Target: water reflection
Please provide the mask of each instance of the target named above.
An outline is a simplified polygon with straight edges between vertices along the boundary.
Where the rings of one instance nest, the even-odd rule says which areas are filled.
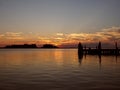
[[[116,54],[116,64],[117,62],[117,58],[118,56]]]
[[[0,51],[0,90],[51,90],[94,90],[92,89],[99,90],[113,90],[120,89],[120,78],[119,80],[120,72],[120,56],[105,56],[89,55],[83,56],[85,55],[78,55],[77,53],[77,49],[58,49],[53,50],[43,49],[37,49],[35,50],[16,50],[10,51],[12,50],[6,50]],[[100,66],[101,70],[98,70]]]
[[[82,64],[83,54],[79,54],[78,52],[78,60],[80,64]]]
[[[85,55],[81,54],[78,54],[78,62],[81,66],[81,64],[85,65],[83,64],[88,63],[92,65],[92,63],[95,63],[93,65],[98,65],[98,66],[101,70],[102,65],[103,64],[104,64],[103,67],[105,64],[112,63],[116,63],[117,65],[119,56],[116,56],[112,55],[114,56],[106,55],[89,55],[83,54]],[[103,63],[102,63],[102,57],[103,59]],[[109,60],[108,58],[109,56]],[[92,59],[92,57],[93,57],[93,58]],[[95,57],[96,57],[96,58],[95,59]],[[89,59],[88,60],[88,58],[89,58]],[[97,64],[97,63],[98,63],[99,64]]]
[[[98,55],[99,59],[99,66],[101,69],[101,63],[102,59],[101,61],[101,55]]]

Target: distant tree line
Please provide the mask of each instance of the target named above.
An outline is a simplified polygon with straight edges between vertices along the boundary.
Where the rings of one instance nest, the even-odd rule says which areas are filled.
[[[22,45],[8,45],[4,47],[6,48],[37,48],[36,44],[26,44]]]
[[[40,47],[36,47],[38,46],[35,44],[24,44],[22,45],[8,45],[3,48],[38,48]],[[50,44],[44,44],[41,48],[59,48],[57,46]]]

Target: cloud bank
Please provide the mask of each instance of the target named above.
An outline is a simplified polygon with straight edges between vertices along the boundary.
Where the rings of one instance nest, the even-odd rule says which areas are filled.
[[[37,45],[41,45],[47,43],[51,43],[57,45],[61,47],[74,47],[79,43],[77,42],[82,42],[84,44],[94,45],[96,43],[100,41],[107,45],[111,44],[112,45],[116,40],[119,44],[120,42],[120,27],[109,27],[111,28],[106,28],[99,31],[100,32],[90,33],[66,33],[68,34],[64,33],[57,33],[47,36],[42,36],[42,34],[40,33],[36,33],[30,32],[26,33],[20,32],[11,32],[1,33],[0,36],[0,44],[1,46],[11,44],[20,44],[29,43],[27,44],[36,43]]]

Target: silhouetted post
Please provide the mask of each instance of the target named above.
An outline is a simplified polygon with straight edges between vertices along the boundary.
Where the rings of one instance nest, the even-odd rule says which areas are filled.
[[[84,52],[82,44],[80,42],[78,45],[78,53],[79,63],[81,64],[83,56],[83,50]]]
[[[98,54],[101,55],[101,42],[99,42],[98,47]]]
[[[78,52],[79,56],[81,54],[83,54],[83,47],[81,43],[79,43],[78,46]]]
[[[115,53],[117,56],[118,52],[117,41],[116,43],[115,41],[115,48],[116,48]]]

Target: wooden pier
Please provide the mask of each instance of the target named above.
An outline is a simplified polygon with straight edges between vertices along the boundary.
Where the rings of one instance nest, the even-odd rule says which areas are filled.
[[[90,55],[94,54],[93,55],[97,54],[100,55],[98,54],[105,55],[120,55],[120,49],[116,50],[117,49],[103,49],[99,50],[95,49],[83,49],[83,54],[92,54]]]
[[[87,48],[87,50],[85,45],[84,49],[81,43],[78,44],[78,53],[79,55],[82,54],[80,55],[84,54],[95,55],[120,55],[120,49],[118,49],[117,45],[117,41],[115,44],[115,49],[104,49],[100,48],[103,46],[101,46],[101,42],[99,42],[97,48],[95,49]]]

